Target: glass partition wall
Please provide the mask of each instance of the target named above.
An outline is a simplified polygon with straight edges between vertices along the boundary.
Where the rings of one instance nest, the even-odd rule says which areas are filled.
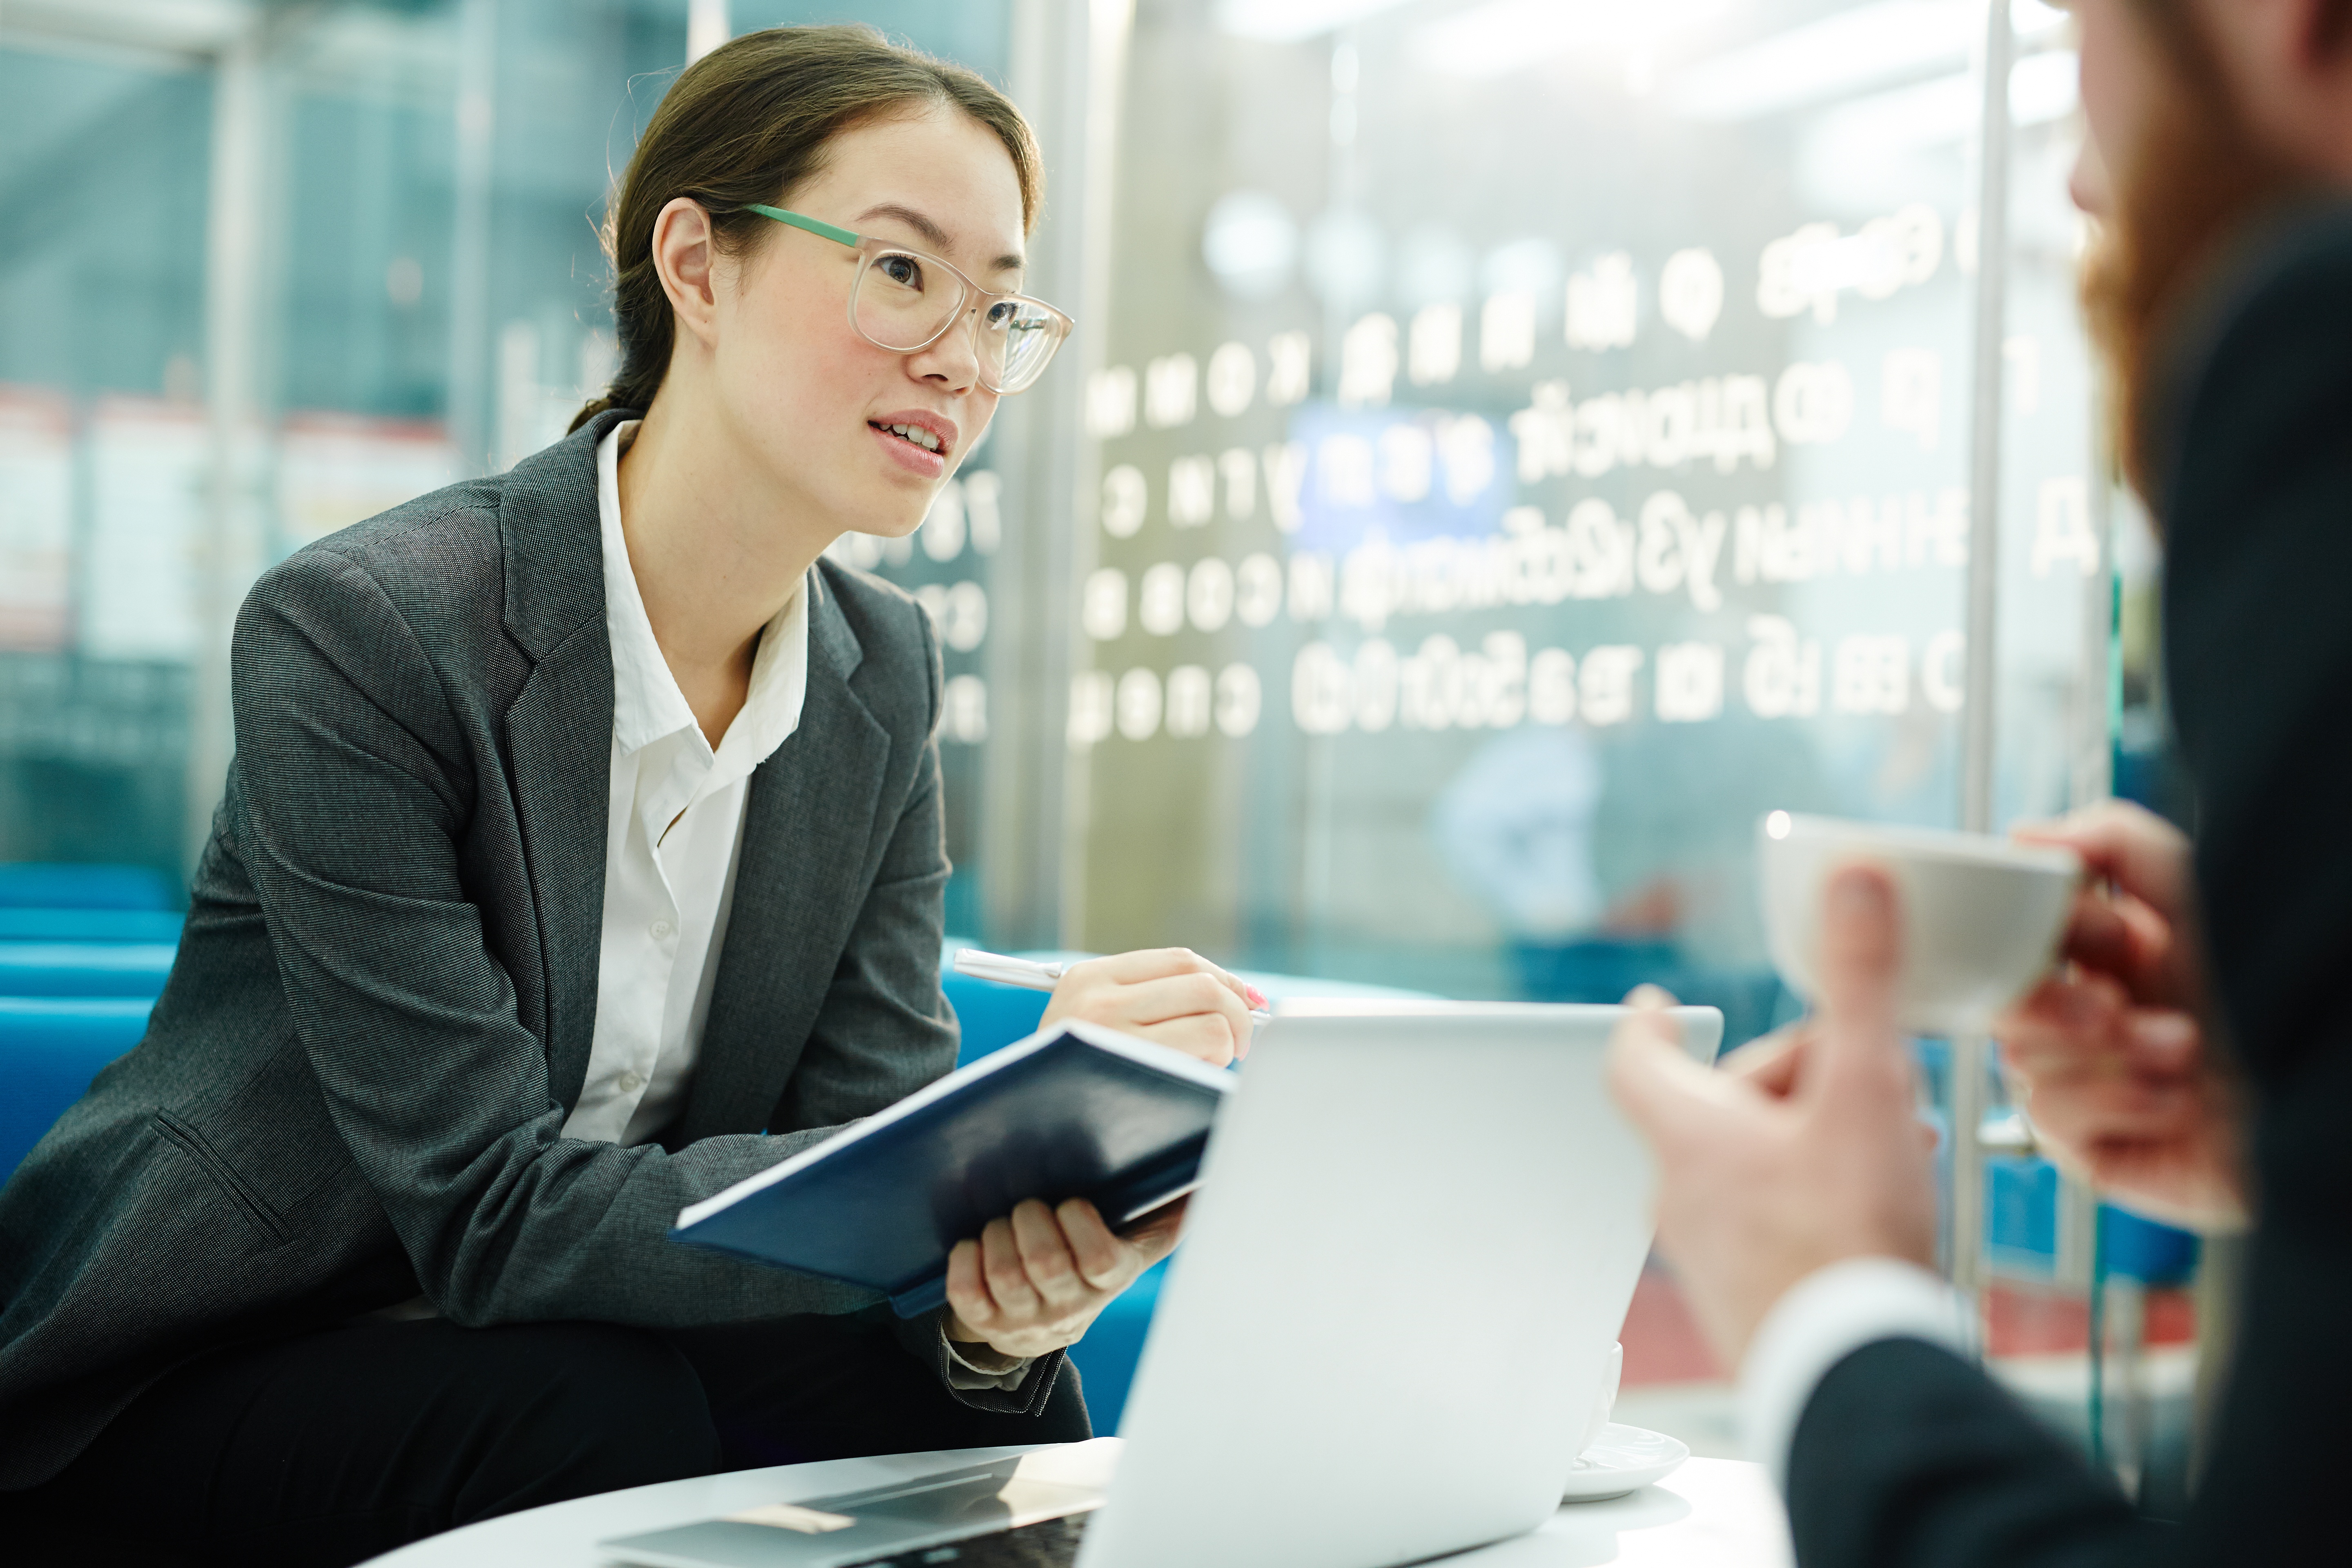
[[[1254,968],[1481,997],[1610,1001],[1645,980],[1723,1008],[1735,1044],[1795,1015],[1763,952],[1752,866],[1759,819],[1774,809],[1993,829],[2074,804],[2161,770],[2145,531],[2106,479],[2073,284],[2084,232],[2063,190],[2079,131],[2066,17],[2017,0],[1996,32],[1983,0],[1007,0],[824,6],[777,0],[392,0],[305,6],[14,0],[0,7],[0,174],[15,193],[0,276],[0,858],[137,859],[181,873],[226,765],[225,619],[254,571],[299,544],[452,478],[505,468],[553,438],[612,363],[593,222],[636,132],[688,53],[755,26],[868,19],[1005,82],[1039,123],[1050,180],[1029,286],[1077,315],[1080,333],[1041,386],[1015,400],[914,539],[845,538],[834,554],[907,587],[933,613],[945,657],[950,931],[1000,947],[1184,945]],[[1922,1042],[1928,1114],[1994,1130],[1987,1173],[1948,1184],[1957,1275],[1981,1287],[1996,1359],[2158,1492],[2177,1467],[2189,1254],[2099,1211],[2020,1144],[1979,1042]],[[1711,1373],[1653,1279],[1627,1331],[1634,1384],[1705,1389]],[[2102,1367],[2083,1355],[2094,1333],[2135,1352]]]
[[[1995,830],[2098,797],[2109,788],[2116,529],[2133,526],[2107,478],[2074,283],[2086,233],[2063,190],[2080,133],[2070,24],[2050,6],[1936,0],[1691,0],[1622,7],[1504,0],[1265,4],[1139,0],[1129,16],[1105,210],[1106,292],[1094,301],[1073,530],[1064,942],[1093,950],[1179,942],[1265,968],[1487,997],[1612,1002],[1643,980],[1723,1008],[1734,1045],[1797,1012],[1764,953],[1752,847],[1773,810]],[[1948,1262],[1985,1300],[1990,1352],[2023,1387],[2161,1495],[2181,1468],[2188,1253],[2097,1208],[2034,1155],[1979,1041],[1920,1042],[1927,1110],[1947,1131]],[[2099,1333],[2135,1352],[2105,1365],[2084,1352]]]
[[[1121,121],[1106,363],[1089,376],[1086,415],[1100,452],[1077,621],[1090,658],[1072,685],[1066,733],[1087,779],[1083,900],[1065,916],[1085,946],[1187,939],[1280,966],[1474,994],[1613,1000],[1635,979],[1663,979],[1727,1008],[1740,1040],[1786,1009],[1759,941],[1750,847],[1759,817],[1777,808],[1951,826],[1963,818],[1979,279],[1982,7],[1967,4],[1693,4],[1660,6],[1361,5],[1351,26],[1307,32],[1318,7],[1144,4],[1136,15]],[[2090,389],[2071,296],[2079,226],[2063,205],[2074,99],[2062,17],[2035,8],[2011,88],[2018,169],[2003,325],[1994,819],[2056,811],[2074,798],[2084,732],[2103,725],[2105,625],[2085,636],[2097,574]]]

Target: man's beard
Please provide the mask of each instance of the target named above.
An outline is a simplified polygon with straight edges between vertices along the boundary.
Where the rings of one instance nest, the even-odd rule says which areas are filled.
[[[2252,218],[2308,182],[2285,162],[2258,144],[2243,121],[2196,19],[2194,0],[2136,0],[2130,8],[2153,42],[2163,78],[2149,94],[2150,118],[2137,146],[2114,150],[2115,210],[2085,257],[2080,286],[2086,323],[2107,378],[2111,439],[2124,476],[2155,510],[2172,458],[2158,422],[2168,395],[2163,384],[2170,339],[2229,243]]]

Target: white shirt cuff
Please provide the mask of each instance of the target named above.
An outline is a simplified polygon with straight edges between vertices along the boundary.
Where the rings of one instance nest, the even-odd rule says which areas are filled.
[[[1914,1264],[1885,1257],[1849,1258],[1816,1270],[1783,1294],[1759,1328],[1739,1372],[1739,1399],[1745,1442],[1750,1457],[1767,1466],[1776,1485],[1785,1489],[1789,1453],[1798,1422],[1821,1379],[1845,1356],[1869,1343],[1895,1337],[1923,1340],[1966,1355],[1975,1343],[1972,1320],[1962,1299],[1937,1275]]]
[[[944,1321],[940,1326],[940,1337],[951,1363],[947,1373],[950,1388],[967,1391],[990,1390],[1017,1392],[1034,1362],[1034,1358],[1004,1358],[987,1347],[974,1345],[970,1355],[944,1332]],[[981,1363],[980,1357],[1003,1361],[1010,1364],[991,1366]]]

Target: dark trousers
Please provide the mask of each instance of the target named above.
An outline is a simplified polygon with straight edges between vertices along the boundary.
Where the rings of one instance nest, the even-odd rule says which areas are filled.
[[[1085,1439],[1091,1432],[1075,1370],[1066,1366],[1038,1415],[988,1413],[961,1404],[878,1323],[858,1319],[804,1318],[712,1329],[659,1332],[583,1322],[465,1329],[439,1320],[352,1326],[212,1352],[176,1370],[139,1397],[63,1473],[30,1493],[0,1494],[2,1523],[16,1544],[52,1548],[25,1561],[341,1565],[474,1521],[576,1497],[723,1470],[870,1454]]]

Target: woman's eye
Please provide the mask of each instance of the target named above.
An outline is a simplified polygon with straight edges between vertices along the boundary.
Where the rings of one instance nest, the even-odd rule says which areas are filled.
[[[922,286],[922,270],[919,265],[912,257],[902,255],[889,255],[879,259],[877,266],[890,280],[907,288],[919,289]]]

